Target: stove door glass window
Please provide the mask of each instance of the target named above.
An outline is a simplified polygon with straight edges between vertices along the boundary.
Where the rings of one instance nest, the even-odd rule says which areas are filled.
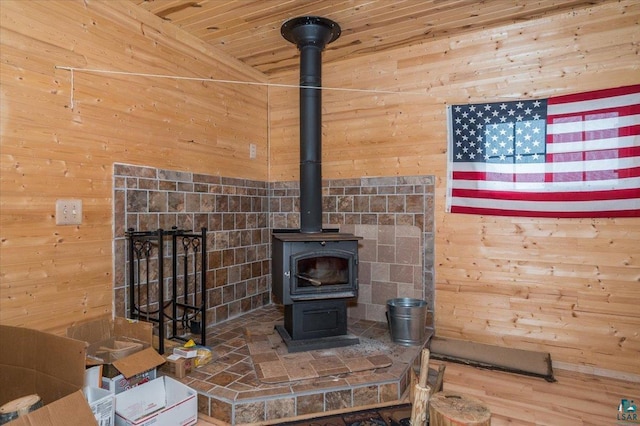
[[[317,252],[298,253],[292,257],[292,286],[291,290],[292,300],[297,294],[301,298],[342,297],[353,297],[357,289],[357,279],[354,273],[354,253],[343,251],[315,253]]]
[[[348,259],[331,256],[321,256],[317,257],[299,259],[297,263],[297,272],[296,277],[298,281],[297,285],[299,288],[310,287],[331,286],[348,284],[349,280],[349,263]]]

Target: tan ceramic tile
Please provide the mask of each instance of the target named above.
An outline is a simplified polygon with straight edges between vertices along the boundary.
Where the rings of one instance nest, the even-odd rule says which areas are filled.
[[[353,406],[373,405],[378,403],[378,385],[370,385],[368,386],[355,387],[353,390]]]
[[[228,365],[220,363],[215,362],[211,362],[211,363],[201,366],[203,367],[198,367],[197,373],[206,374],[212,375],[217,374],[223,371],[229,367]]]
[[[317,373],[308,361],[303,361],[305,362],[289,363],[286,366],[287,374],[291,380],[302,380],[317,377]]]
[[[292,392],[289,386],[280,386],[282,387],[265,388],[255,389],[251,391],[244,392],[240,392],[238,395],[237,400],[250,400],[258,398],[279,397],[285,395],[292,395]]]
[[[189,383],[187,383],[188,386],[200,392],[206,393],[213,389],[214,388],[214,384],[199,380],[194,380]]]
[[[237,363],[232,365],[226,370],[228,371],[235,374],[242,376],[255,371],[252,364],[249,362],[239,362]]]
[[[281,398],[273,400],[266,400],[266,420],[275,420],[284,418],[288,417],[292,417],[296,415],[295,410],[295,398],[291,397]]]
[[[391,359],[385,355],[377,355],[373,356],[367,357],[367,360],[372,363],[378,368],[389,366],[391,366],[393,363]]]
[[[207,382],[220,386],[224,387],[236,380],[241,376],[224,371],[213,376],[207,380]]]
[[[278,361],[281,359],[280,358],[275,351],[266,351],[268,352],[257,353],[252,355],[251,358],[254,364],[257,364],[270,361]]]
[[[261,422],[265,420],[265,402],[263,401],[261,402],[254,402],[242,404],[236,404],[235,411],[235,415],[234,424],[251,423]]]
[[[351,359],[347,359],[343,361],[346,366],[350,372],[354,372],[366,370],[370,369],[375,368],[375,364],[365,358],[353,358]],[[391,362],[389,359],[389,363]]]
[[[397,383],[390,383],[388,384],[384,384],[380,385],[380,398],[381,402],[386,402],[393,401],[397,400],[400,396]]]
[[[256,368],[257,375],[259,379],[270,379],[276,377],[287,376],[287,372],[283,365],[281,361],[273,361],[263,362],[255,366]]]
[[[236,399],[238,395],[238,392],[224,387],[216,386],[209,393],[217,398],[223,399],[225,400],[232,401]],[[213,396],[212,397],[213,400]]]
[[[227,384],[227,389],[239,392],[243,392],[250,391],[254,390],[254,387],[237,381],[236,381],[232,383],[228,385]]]
[[[280,359],[287,362],[307,362],[315,358],[312,352],[299,352],[297,353],[288,353],[280,355],[279,356]]]
[[[296,398],[297,415],[300,415],[316,413],[324,411],[324,396],[321,392],[320,394],[301,395]]]
[[[340,365],[328,366],[327,365],[317,366],[312,364],[312,366],[316,371],[319,376],[333,376],[348,373],[349,371],[347,367],[341,362]]]
[[[348,386],[348,382],[342,378],[332,378],[324,377],[308,381],[304,381],[300,383],[293,383],[291,386],[292,391],[297,394],[299,393],[314,392],[322,392],[325,390],[339,388],[343,388]]]
[[[242,361],[246,358],[246,356],[233,352],[235,353],[229,353],[215,361],[218,363],[223,363],[229,365],[234,365]]]
[[[334,355],[330,356],[322,356],[309,361],[312,367],[317,371],[327,370],[327,369],[344,366],[344,364],[340,358]]]
[[[325,395],[325,403],[327,411],[331,411],[351,407],[353,402],[351,395],[351,390],[342,390],[338,391],[327,392]]]
[[[256,342],[252,342],[247,344],[249,351],[249,353],[253,355],[254,354],[269,352],[273,351],[272,344],[268,341],[258,341]]]
[[[229,403],[217,400],[212,398],[210,406],[210,416],[216,419],[229,423],[231,423],[232,419],[231,417],[232,413],[232,405]]]

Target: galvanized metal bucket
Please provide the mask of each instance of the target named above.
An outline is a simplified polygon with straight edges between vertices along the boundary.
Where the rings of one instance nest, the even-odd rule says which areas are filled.
[[[427,303],[423,300],[411,298],[396,298],[387,301],[387,320],[392,341],[405,346],[420,345],[424,344],[425,327]]]

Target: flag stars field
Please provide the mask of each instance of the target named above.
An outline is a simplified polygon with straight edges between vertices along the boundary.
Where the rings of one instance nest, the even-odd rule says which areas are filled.
[[[476,214],[545,217],[640,217],[640,85],[636,85],[544,99],[461,105],[448,107],[449,129],[447,212]]]

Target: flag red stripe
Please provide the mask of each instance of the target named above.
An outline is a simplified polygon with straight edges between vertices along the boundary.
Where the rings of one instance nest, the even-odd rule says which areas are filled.
[[[514,182],[513,178],[514,174],[510,173],[490,173],[494,179],[488,180],[487,177],[488,172],[473,172],[453,171],[453,180],[491,181],[508,182]],[[619,178],[632,177],[636,177],[640,176],[640,166],[637,167],[607,170],[609,172],[617,174]],[[543,173],[516,173],[519,182],[525,182],[529,181],[533,182],[538,181],[534,178],[540,177]],[[555,181],[561,181],[560,177],[564,175],[577,172],[569,172],[565,173],[561,172],[555,173],[548,173],[544,175],[551,179],[546,182],[552,182],[554,181],[553,177],[556,177]],[[598,175],[592,171],[589,175],[594,181]],[[501,176],[505,179],[495,179]],[[609,178],[603,177],[601,180]]]
[[[615,128],[584,131],[565,133],[550,133],[546,135],[546,144],[561,144],[567,142],[596,141],[603,138],[633,136],[640,135],[640,125],[634,125]]]
[[[569,117],[574,117],[576,116],[590,114],[588,115],[599,114],[616,113],[620,116],[626,116],[640,114],[640,104],[634,104],[630,105],[615,107],[581,111],[579,112],[574,112],[558,114],[549,114],[547,117],[547,121],[553,125],[553,120]]]
[[[620,148],[618,151],[619,155],[619,158],[625,158],[637,156],[640,157],[640,146],[635,146],[633,147]]]
[[[640,209],[628,210],[596,211],[573,211],[561,212],[551,211],[547,212],[543,211],[511,210],[506,210],[486,208],[467,207],[454,205],[450,208],[452,213],[457,213],[481,215],[528,217],[566,218],[601,218],[624,217],[636,217],[640,216]]]
[[[525,192],[503,191],[462,189],[454,188],[452,191],[452,197],[485,199],[492,200],[531,201],[585,201],[608,200],[619,200],[640,197],[640,189],[636,188],[602,191],[576,191],[554,192]]]
[[[634,147],[630,147],[615,149],[616,148],[588,151],[576,151],[563,153],[549,154],[546,155],[547,163],[555,163],[577,161],[581,162],[585,161],[584,155],[588,153],[592,157],[597,157],[597,152],[606,153],[611,152],[617,155],[612,155],[602,156],[601,159],[610,158],[623,158],[640,157],[640,146],[636,146]],[[572,156],[577,154],[583,156],[574,160]]]
[[[607,98],[635,93],[640,93],[640,85],[633,85],[610,89],[606,89],[587,92],[575,94],[563,95],[550,98],[547,100],[548,105],[553,105],[567,103],[593,100]]]

